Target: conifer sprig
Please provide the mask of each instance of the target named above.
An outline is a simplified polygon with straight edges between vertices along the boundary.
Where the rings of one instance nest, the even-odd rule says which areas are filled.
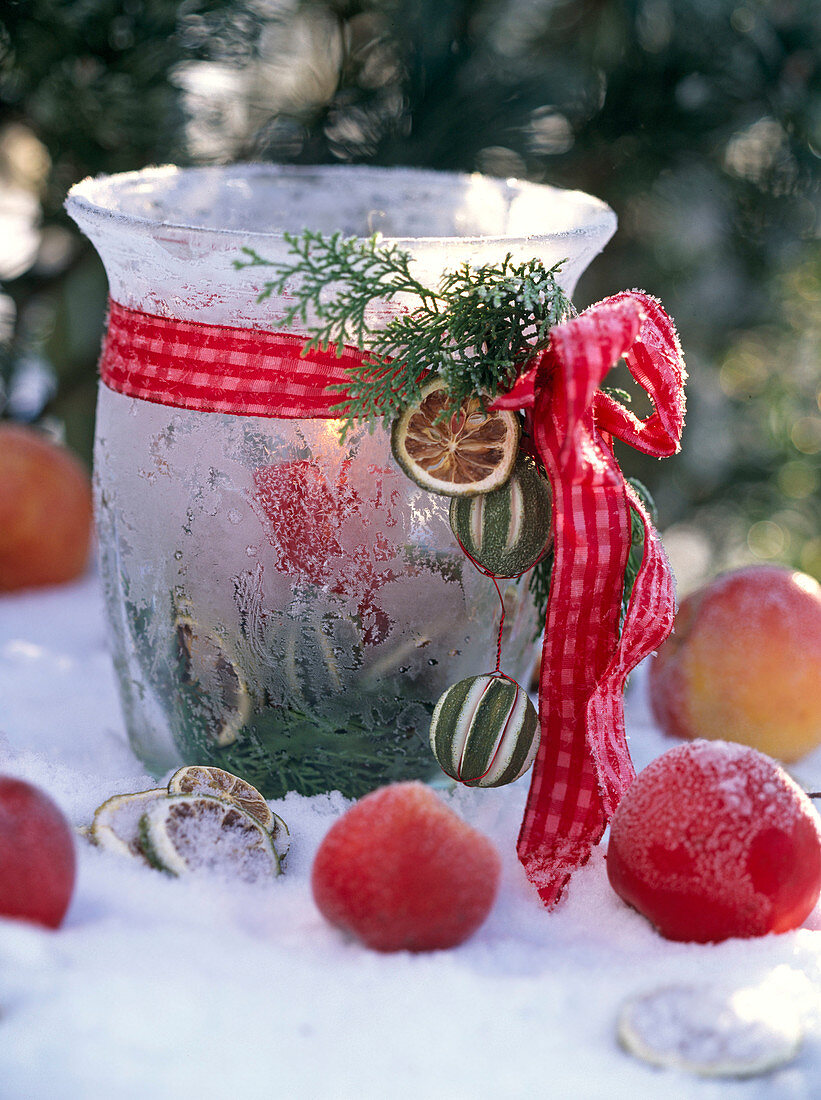
[[[366,240],[305,231],[299,236],[285,235],[294,260],[277,263],[268,262],[250,248],[243,249],[248,259],[235,261],[235,267],[272,266],[276,276],[262,287],[261,300],[287,289],[295,298],[282,319],[288,327],[297,322],[311,334],[304,351],[351,344],[368,353],[363,361],[349,371],[350,381],[344,387],[348,400],[339,408],[345,419],[342,436],[359,419],[372,427],[379,419],[392,419],[403,409],[419,399],[424,381],[439,375],[456,403],[473,394],[489,401],[511,386],[529,358],[548,344],[550,329],[575,312],[555,278],[562,264],[546,269],[536,258],[516,264],[509,253],[502,262],[473,268],[467,263],[443,274],[436,289],[424,286],[411,274],[411,255],[395,245],[381,245],[378,234]],[[373,329],[366,320],[367,307],[376,299],[388,301],[401,294],[416,299],[416,304],[390,319],[384,328]]]

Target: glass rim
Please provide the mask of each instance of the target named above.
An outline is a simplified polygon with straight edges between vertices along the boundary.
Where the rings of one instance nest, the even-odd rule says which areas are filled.
[[[375,231],[384,242],[441,245],[448,242],[508,243],[570,239],[582,235],[610,239],[618,223],[614,211],[603,200],[580,190],[512,177],[496,177],[479,173],[458,172],[416,167],[336,164],[298,165],[261,162],[238,164],[185,166],[163,165],[125,172],[88,177],[74,184],[68,192],[64,206],[74,220],[87,219],[98,224],[117,225],[152,232],[159,228],[226,237],[250,237],[272,241],[283,241],[285,232],[255,228],[241,229],[198,224],[194,220],[167,220],[124,211],[101,199],[107,194],[110,198],[120,188],[138,183],[175,177],[215,174],[229,177],[269,176],[282,179],[352,177],[387,182],[392,175],[429,183],[469,183],[473,180],[483,180],[499,185],[500,194],[506,189],[513,199],[518,194],[542,194],[574,201],[569,207],[580,220],[563,228],[528,234],[476,234],[437,236],[392,236]],[[371,234],[357,238],[367,240]]]

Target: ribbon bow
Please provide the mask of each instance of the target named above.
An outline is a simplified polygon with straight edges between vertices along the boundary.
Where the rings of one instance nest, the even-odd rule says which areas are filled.
[[[675,607],[672,573],[644,506],[622,474],[613,452],[613,435],[647,454],[664,457],[679,451],[684,418],[684,364],[674,325],[659,303],[641,292],[621,292],[553,329],[550,343],[508,394],[494,401],[494,408],[529,409],[535,447],[551,482],[554,506],[554,555],[543,646],[539,693],[541,740],[518,844],[519,857],[546,906],[555,905],[573,871],[585,863],[635,773],[626,742],[622,696],[627,673],[664,641],[672,626]],[[620,356],[653,401],[655,411],[643,421],[597,387]],[[621,630],[619,624],[624,573],[630,546],[630,505],[639,512],[645,527],[644,556]]]

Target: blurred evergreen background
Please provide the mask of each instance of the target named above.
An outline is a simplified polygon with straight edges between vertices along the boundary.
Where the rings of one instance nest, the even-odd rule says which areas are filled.
[[[818,171],[821,152],[821,6],[814,0],[195,0],[3,0],[0,26],[0,414],[24,420],[51,418],[81,455],[90,457],[98,354],[107,285],[95,253],[62,212],[70,184],[90,174],[128,170],[154,163],[196,164],[251,160],[412,165],[527,178],[585,190],[606,199],[619,215],[620,231],[578,286],[578,307],[636,285],[660,297],[677,322],[690,371],[688,424],[682,455],[660,464],[625,453],[625,471],[645,479],[658,499],[662,531],[683,588],[716,569],[752,560],[785,561],[821,578],[821,257],[818,246]]]

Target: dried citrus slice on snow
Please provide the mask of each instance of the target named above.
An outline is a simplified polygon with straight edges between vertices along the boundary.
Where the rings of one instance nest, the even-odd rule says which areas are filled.
[[[629,1053],[652,1065],[679,1070],[706,1077],[749,1077],[766,1073],[792,1060],[798,1052],[803,1028],[794,1006],[760,988],[749,988],[726,993],[707,987],[680,986],[663,988],[632,998],[623,1005],[618,1022],[618,1040]]]
[[[148,807],[140,821],[140,840],[147,858],[156,867],[178,876],[205,871],[250,882],[276,877],[282,872],[271,835],[248,814],[230,801],[205,795],[167,795]]]
[[[232,744],[251,714],[251,701],[244,675],[229,655],[221,641],[186,614],[180,614],[175,622],[177,648],[184,678],[197,687],[203,712],[207,716],[209,735],[219,747]]]
[[[200,765],[182,767],[169,779],[168,790],[170,794],[208,795],[232,802],[249,815],[272,836],[277,855],[282,859],[288,851],[290,836],[286,823],[271,810],[261,793],[247,781],[220,768]]]
[[[519,420],[514,412],[483,410],[479,397],[470,397],[455,406],[442,381],[435,380],[424,387],[419,402],[406,408],[394,423],[392,430],[392,446],[394,457],[405,472],[415,483],[428,490],[450,496],[472,496],[499,488],[510,476],[517,456],[520,434]]]
[[[135,793],[113,796],[99,806],[96,811],[89,832],[90,839],[100,847],[118,854],[145,859],[140,840],[140,821],[147,808],[157,800],[167,796],[167,791],[162,788]]]

